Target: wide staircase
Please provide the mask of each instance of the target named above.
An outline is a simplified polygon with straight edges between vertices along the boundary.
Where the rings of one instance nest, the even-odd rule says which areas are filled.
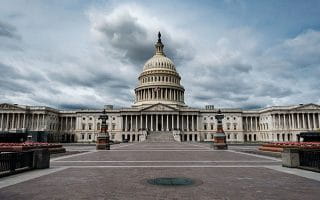
[[[161,131],[151,132],[152,131],[148,132],[147,138],[146,142],[175,142],[173,135],[173,133],[171,132]]]

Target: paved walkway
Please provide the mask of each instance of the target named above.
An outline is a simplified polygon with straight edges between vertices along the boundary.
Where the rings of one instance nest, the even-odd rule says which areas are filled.
[[[207,144],[191,143],[136,143],[132,144],[125,144],[113,145],[111,151],[95,151],[92,146],[85,148],[87,152],[68,156],[51,159],[51,169],[37,170],[0,179],[0,199],[112,199],[211,199],[309,199],[319,199],[320,193],[320,174],[303,170],[283,168],[279,159],[263,156],[243,153],[238,151],[245,147],[232,147],[226,151],[213,151]],[[156,186],[148,184],[146,180],[158,177],[184,177],[193,179],[196,184],[189,186]]]

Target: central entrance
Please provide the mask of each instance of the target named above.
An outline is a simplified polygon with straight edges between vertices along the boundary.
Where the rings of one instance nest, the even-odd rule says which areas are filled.
[[[158,123],[158,130],[161,131],[162,129],[162,124],[160,123]]]

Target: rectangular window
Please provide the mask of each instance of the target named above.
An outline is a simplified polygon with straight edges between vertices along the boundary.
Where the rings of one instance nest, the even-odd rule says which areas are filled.
[[[89,124],[89,130],[92,130],[92,124]]]
[[[211,130],[215,129],[214,128],[213,124],[211,124]]]
[[[238,129],[237,128],[237,125],[235,123],[234,125],[234,130]]]
[[[88,137],[89,140],[91,140],[91,134],[89,134]]]
[[[84,140],[85,136],[84,134],[81,134],[81,139]]]
[[[204,130],[207,130],[207,126],[208,125],[204,124]]]
[[[115,130],[115,124],[112,124],[112,130]]]
[[[82,130],[85,130],[85,124],[82,124]]]

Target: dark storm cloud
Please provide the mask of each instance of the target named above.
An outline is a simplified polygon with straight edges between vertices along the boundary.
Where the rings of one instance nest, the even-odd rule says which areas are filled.
[[[283,84],[275,82],[271,82],[269,83],[261,83],[256,85],[255,91],[254,91],[256,96],[266,97],[264,96],[266,96],[278,98],[287,97],[297,92],[290,88],[289,89],[286,85],[280,86]]]
[[[88,109],[100,109],[96,107],[95,107],[82,104],[76,104],[70,103],[72,104],[62,104],[58,105],[58,108],[68,110],[73,110]]]
[[[115,54],[114,56],[120,59],[124,62],[129,62],[140,68],[143,63],[147,60],[154,55],[155,48],[154,45],[157,41],[157,33],[138,23],[138,19],[129,13],[122,13],[111,19],[108,18],[93,28],[104,36],[99,42],[101,43],[102,47],[106,49],[106,53],[109,54],[111,50]],[[158,30],[162,32],[162,41],[165,46],[165,52],[168,57],[176,59],[178,62],[185,56],[178,54],[177,49],[181,48],[181,44],[173,41],[169,34],[164,30]]]
[[[20,79],[24,78],[18,70],[11,66],[7,65],[4,64],[0,62],[0,91],[4,93],[7,92],[26,92],[26,93],[31,91],[30,87],[20,81],[20,82],[17,80],[22,80]]]
[[[53,71],[55,72],[51,72],[49,76],[52,80],[72,86],[90,87],[92,88],[107,87],[111,88],[116,91],[119,89],[129,89],[130,82],[122,77],[116,74],[113,74],[109,72],[99,71],[91,71],[87,70],[89,71],[75,71],[71,73],[59,72]],[[78,66],[84,68],[86,68],[83,66]]]
[[[20,36],[18,35],[15,27],[9,24],[5,23],[1,21],[0,22],[0,37],[5,37],[13,39],[20,39]]]

